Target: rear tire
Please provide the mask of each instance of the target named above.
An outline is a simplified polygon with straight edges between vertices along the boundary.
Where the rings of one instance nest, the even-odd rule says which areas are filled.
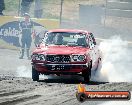
[[[84,80],[86,83],[90,82],[91,74],[92,62],[91,60],[89,64],[88,63],[88,68],[87,69],[83,74]]]
[[[39,79],[39,74],[37,70],[33,67],[32,68],[32,77],[33,81],[38,81]]]
[[[91,74],[91,72],[86,72],[83,74],[84,80],[86,83],[90,82]]]

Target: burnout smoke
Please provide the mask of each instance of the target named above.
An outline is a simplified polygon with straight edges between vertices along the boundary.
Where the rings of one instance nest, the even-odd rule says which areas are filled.
[[[94,80],[96,80],[106,82],[132,82],[132,68],[131,70],[132,66],[131,64],[132,60],[132,47],[128,46],[128,45],[127,41],[123,41],[120,37],[116,36],[113,37],[109,39],[111,40],[107,40],[100,43],[99,48],[101,50],[102,54],[102,63],[100,68],[98,68],[98,73],[95,75]]]
[[[17,67],[16,75],[17,77],[21,77],[32,78],[32,70],[31,66],[23,66],[25,65]],[[39,78],[43,78],[45,79],[52,78],[50,76],[42,75],[40,75]]]
[[[31,77],[32,73],[31,72],[31,68],[24,66],[19,66],[18,68],[17,66],[17,70],[16,74],[17,72],[17,77]]]

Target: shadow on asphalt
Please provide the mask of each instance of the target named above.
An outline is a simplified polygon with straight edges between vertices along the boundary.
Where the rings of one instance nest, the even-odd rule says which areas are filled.
[[[109,82],[101,82],[91,81],[88,83],[85,82],[82,77],[77,76],[75,77],[51,77],[47,79],[43,79],[38,81],[39,82],[52,83],[58,83],[71,84],[79,84],[80,83],[90,85],[98,85],[107,83]]]

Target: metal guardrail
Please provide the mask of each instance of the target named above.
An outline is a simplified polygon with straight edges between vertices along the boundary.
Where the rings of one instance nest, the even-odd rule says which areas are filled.
[[[106,14],[104,15],[109,16],[114,16],[119,17],[132,18],[132,1],[130,0],[107,0],[106,3]]]
[[[132,10],[127,10],[113,9],[107,9],[106,11],[106,15],[109,16],[123,17],[128,18],[132,18]]]
[[[107,3],[107,9],[115,9],[128,10],[132,10],[132,2],[113,2],[111,1]]]
[[[106,0],[108,1],[112,1],[123,2],[132,2],[132,0]]]

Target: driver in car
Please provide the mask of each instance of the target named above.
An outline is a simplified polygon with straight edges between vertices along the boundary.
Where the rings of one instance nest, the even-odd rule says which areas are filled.
[[[58,45],[63,45],[63,36],[61,34],[57,33],[54,39],[54,43]]]

